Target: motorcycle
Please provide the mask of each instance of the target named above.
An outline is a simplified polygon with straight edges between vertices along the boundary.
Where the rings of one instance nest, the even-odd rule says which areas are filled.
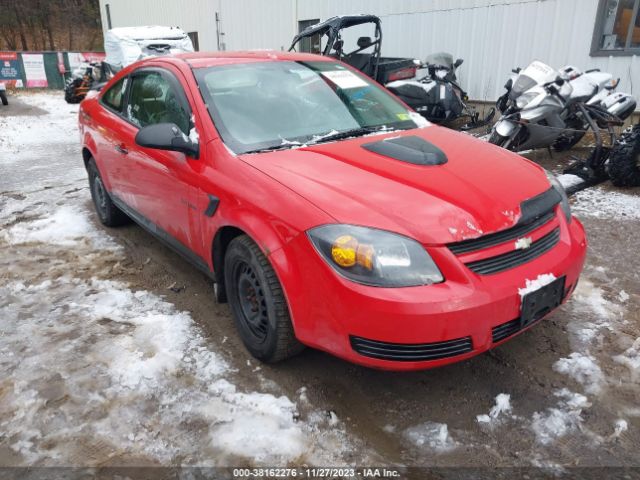
[[[617,144],[614,127],[622,125],[635,109],[636,101],[632,96],[622,93],[611,93],[617,84],[604,75],[592,75],[601,72],[593,71],[583,74],[572,67],[565,67],[563,75],[542,62],[534,61],[525,70],[514,70],[515,75],[506,84],[507,93],[497,101],[497,106],[503,115],[493,127],[489,142],[513,151],[518,151],[555,146],[558,150],[578,142],[589,129],[594,133],[596,146],[587,160],[578,160],[566,169],[565,173],[576,175],[584,179],[584,184],[575,187],[575,191],[600,182],[609,178],[606,166],[612,148]],[[604,145],[601,130],[606,130],[610,138],[608,146]]]
[[[613,92],[618,83],[609,74],[591,70],[583,74],[574,67],[568,66],[558,72],[540,61],[534,61],[525,70],[515,69],[514,74],[505,85],[506,93],[497,100],[497,108],[503,114],[492,130],[490,142],[514,151],[551,147],[559,151],[567,150],[577,144],[591,127],[589,116],[595,120],[598,127],[607,129],[610,121],[617,123],[626,119],[632,114],[636,106],[636,101],[631,95]],[[587,110],[589,115],[582,111]]]
[[[420,79],[398,80],[384,85],[416,111],[433,123],[442,124],[449,124],[457,119],[464,118],[468,120],[460,129],[467,130],[478,128],[489,124],[496,113],[493,107],[484,119],[480,119],[479,114],[473,107],[467,105],[468,95],[457,82],[456,71],[462,64],[463,60],[459,59],[454,62],[452,55],[445,53],[437,53],[429,56],[426,60],[425,65],[428,74]]]

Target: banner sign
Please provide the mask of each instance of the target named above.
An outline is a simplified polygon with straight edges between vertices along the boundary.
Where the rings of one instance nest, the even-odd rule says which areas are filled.
[[[47,87],[48,83],[44,66],[44,58],[42,54],[29,54],[23,53],[22,58],[26,79],[26,85],[28,88],[35,87]]]
[[[17,52],[0,52],[0,82],[4,83],[9,86],[23,87],[22,80],[19,74],[18,57]]]
[[[96,62],[100,62],[104,61],[106,54],[101,52],[70,52],[67,54],[71,71],[75,70],[79,66],[85,63]]]

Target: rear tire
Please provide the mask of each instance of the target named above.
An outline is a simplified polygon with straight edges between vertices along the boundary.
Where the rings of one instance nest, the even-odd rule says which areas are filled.
[[[96,212],[102,224],[109,227],[114,227],[129,223],[129,217],[115,205],[105,187],[94,159],[90,159],[87,165],[91,195]]]
[[[290,317],[287,302],[281,285],[271,264],[256,244],[247,235],[241,235],[232,240],[225,255],[224,267],[225,283],[228,299],[239,334],[245,346],[252,356],[266,363],[275,363],[295,355],[303,350],[304,346],[296,339]]]
[[[8,100],[5,91],[0,91],[0,98],[2,105],[7,106],[8,104]]]
[[[623,187],[633,187],[640,186],[640,124],[638,124],[628,133],[624,134],[613,148],[609,158],[609,175],[614,186]]]

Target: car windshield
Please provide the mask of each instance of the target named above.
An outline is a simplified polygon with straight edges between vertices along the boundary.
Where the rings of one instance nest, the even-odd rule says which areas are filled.
[[[339,139],[379,131],[416,128],[415,115],[397,100],[364,76],[353,72],[339,63],[323,61],[313,62],[267,61],[202,68],[195,71],[201,91],[223,141],[236,153],[247,153],[284,148]]]

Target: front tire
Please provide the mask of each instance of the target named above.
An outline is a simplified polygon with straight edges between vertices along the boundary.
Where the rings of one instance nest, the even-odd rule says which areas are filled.
[[[0,91],[0,98],[2,105],[7,106],[8,104],[8,100],[5,91]]]
[[[94,160],[90,159],[87,165],[91,195],[96,212],[102,224],[109,227],[116,227],[128,223],[129,219],[126,214],[119,209],[113,202],[105,187],[100,173]]]
[[[503,148],[506,143],[508,139],[508,137],[503,136],[498,133],[496,132],[498,131],[493,130],[488,141],[490,143]]]
[[[634,127],[630,133],[624,134],[613,148],[610,155],[608,171],[613,185],[623,187],[633,187],[640,186],[640,124]]]
[[[227,296],[239,334],[245,346],[252,356],[266,363],[275,363],[295,355],[304,349],[303,345],[296,339],[290,317],[287,302],[281,285],[272,266],[256,244],[247,235],[242,235],[232,240],[225,255],[224,271]]]

